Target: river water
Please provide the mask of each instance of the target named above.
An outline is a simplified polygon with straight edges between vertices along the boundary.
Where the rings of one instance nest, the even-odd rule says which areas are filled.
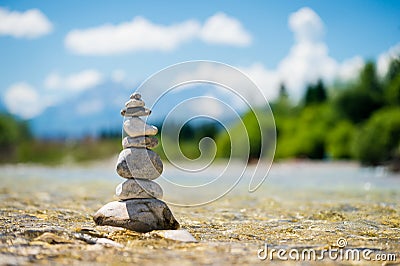
[[[295,161],[273,164],[271,168],[266,164],[257,169],[255,164],[247,166],[235,161],[227,167],[222,161],[199,171],[183,171],[171,164],[165,164],[163,176],[156,180],[164,190],[163,200],[167,202],[182,228],[188,230],[200,243],[189,244],[161,240],[157,237],[132,233],[122,229],[112,230],[107,227],[95,227],[92,217],[93,213],[104,204],[115,199],[113,195],[115,187],[124,180],[115,173],[115,158],[105,161],[84,165],[66,165],[54,167],[34,165],[5,165],[0,167],[0,262],[11,264],[29,264],[104,265],[102,264],[179,265],[205,264],[210,265],[266,265],[257,256],[257,250],[267,244],[272,248],[301,249],[312,247],[319,251],[327,247],[335,247],[338,238],[344,238],[349,248],[360,250],[370,249],[373,255],[384,253],[397,255],[397,263],[400,259],[400,175],[386,172],[383,168],[363,168],[352,162],[323,162]],[[75,237],[76,232],[90,232],[96,236],[102,236],[119,243],[124,248],[113,248],[85,243]],[[46,233],[55,234],[65,240],[62,244],[55,242],[44,243],[40,235]],[[256,181],[260,181],[270,171],[260,187],[254,192],[249,192],[249,183],[254,172]],[[342,261],[333,261],[325,257],[323,263],[341,265]],[[359,261],[348,262],[344,264],[359,264]]]
[[[253,193],[249,192],[248,188],[251,176],[256,169],[256,165],[249,165],[244,172],[245,165],[238,162],[231,164],[227,169],[225,164],[216,164],[209,167],[204,171],[196,172],[183,171],[171,164],[165,164],[163,175],[156,180],[164,189],[164,200],[172,204],[190,202],[198,204],[206,202],[212,197],[216,197],[226,193],[226,197],[250,194],[251,197],[267,197],[282,201],[294,201],[303,200],[318,201],[331,200],[340,202],[348,200],[363,199],[373,199],[394,202],[400,202],[400,174],[389,173],[383,168],[366,168],[350,162],[323,162],[293,161],[284,163],[274,163],[270,169],[267,165],[258,167],[255,179],[259,182],[268,173],[261,186]],[[70,165],[54,167],[35,165],[6,165],[0,167],[0,178],[3,188],[19,190],[50,192],[58,194],[64,193],[62,187],[75,187],[78,191],[91,193],[92,187],[101,188],[97,193],[105,193],[112,194],[116,185],[124,180],[116,174],[113,159],[86,165]],[[185,187],[193,188],[189,192],[196,192],[186,196]],[[200,199],[191,201],[185,197]],[[223,180],[219,182],[215,181],[218,177]],[[202,193],[210,195],[202,197]]]

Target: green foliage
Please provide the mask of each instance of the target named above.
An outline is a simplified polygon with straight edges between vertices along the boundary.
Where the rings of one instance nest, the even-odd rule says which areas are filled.
[[[217,137],[216,141],[217,145],[217,149],[216,156],[219,158],[229,158],[231,155],[231,151],[232,147],[231,146],[231,142],[229,134],[225,131],[222,131]]]
[[[39,163],[51,165],[61,164],[66,153],[65,146],[61,143],[56,142],[42,141],[27,141],[19,144],[17,153],[19,162],[28,163]]]
[[[30,139],[31,137],[28,127],[26,123],[18,120],[11,116],[6,114],[0,114],[0,162],[13,162],[18,161],[17,153],[17,149],[19,144]]]
[[[95,160],[104,159],[119,153],[121,149],[121,138],[107,139],[94,139],[88,138],[86,139],[68,142],[60,141],[53,141],[35,140],[21,143],[18,147],[18,162],[35,163],[39,163],[53,165],[64,163],[85,162]]]
[[[174,160],[182,158],[182,155],[189,159],[197,159],[201,156],[209,156],[213,151],[213,144],[210,142],[201,142],[205,138],[210,138],[215,140],[218,133],[221,129],[220,123],[215,122],[209,122],[209,121],[199,124],[191,123],[189,122],[185,124],[180,128],[179,124],[167,124],[164,129],[169,131],[163,133],[163,138],[161,142],[160,137],[162,128],[162,124],[157,127],[160,129],[158,135],[160,144],[153,150],[156,152],[164,159],[172,159]],[[179,132],[178,145],[176,139],[176,132]]]
[[[379,100],[382,96],[382,86],[378,79],[375,67],[375,65],[373,62],[370,62],[366,63],[360,74],[358,89],[368,92],[374,97],[378,98]]]
[[[280,115],[281,116],[286,116],[290,115],[293,111],[292,104],[289,98],[289,96],[286,88],[284,84],[280,85],[279,95],[278,99],[275,102],[271,103],[271,108],[274,114],[276,113]]]
[[[335,100],[336,107],[345,119],[347,119],[354,123],[360,123],[366,120],[376,111],[384,106],[384,92],[382,88],[382,85],[377,76],[374,63],[370,62],[364,66],[359,76],[359,80],[355,84],[351,84],[351,86],[340,93]]]
[[[395,59],[394,59],[390,62],[388,71],[385,78],[386,78],[386,82],[389,83],[394,80],[394,79],[400,75],[400,59],[399,57]]]
[[[284,83],[282,83],[280,84],[279,93],[279,99],[287,99],[289,95],[288,94],[286,87]]]
[[[388,84],[387,88],[385,91],[385,98],[386,102],[390,105],[395,105],[400,106],[400,70],[399,73],[390,80]]]
[[[276,118],[278,137],[276,156],[277,158],[298,157],[303,157],[314,159],[321,159],[325,157],[326,149],[325,150],[326,133],[332,126],[336,119],[335,113],[332,110],[329,105],[325,104],[323,105],[313,105],[302,109],[298,116],[294,116],[285,118]],[[277,113],[275,116],[279,116]]]
[[[356,127],[348,121],[343,120],[337,123],[331,130],[327,132],[327,152],[331,158],[336,159],[348,159],[352,158],[354,151],[353,153],[352,145],[354,141],[354,137],[356,132]]]
[[[236,123],[226,131],[222,131],[217,137],[217,157],[222,157],[226,158],[232,156],[236,158],[247,159],[251,160],[254,159],[258,159],[262,153],[271,150],[270,143],[262,143],[262,134],[268,139],[269,135],[271,140],[275,134],[275,130],[273,126],[273,121],[268,121],[268,118],[264,115],[262,110],[250,110],[242,116],[241,120]]]
[[[339,94],[335,102],[336,107],[338,111],[342,114],[344,118],[349,120],[354,123],[359,123],[364,121],[369,118],[374,111],[378,110],[381,106],[381,101],[373,96],[370,92],[359,89],[348,89]]]
[[[20,135],[19,133],[19,129],[20,127],[17,121],[10,116],[8,115],[0,115],[0,147],[6,147],[4,146],[14,145],[18,140]]]
[[[376,112],[362,128],[356,138],[356,142],[355,146],[356,156],[363,164],[377,165],[389,160],[400,157],[400,108],[390,108],[388,109],[384,109]]]
[[[304,99],[305,106],[306,105],[317,104],[325,102],[327,99],[327,94],[326,89],[322,81],[323,80],[318,80],[317,84],[307,86],[306,93]]]

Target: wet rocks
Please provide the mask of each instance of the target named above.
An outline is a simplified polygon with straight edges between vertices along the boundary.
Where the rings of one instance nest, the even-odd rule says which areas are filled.
[[[151,114],[151,110],[146,108],[140,94],[134,93],[130,97],[121,113],[126,119],[123,124],[124,132],[128,135],[122,141],[123,149],[119,155],[116,166],[116,170],[119,175],[127,180],[118,185],[116,189],[116,196],[121,201],[115,201],[108,203],[98,210],[93,218],[97,225],[104,225],[121,227],[139,232],[148,232],[154,230],[174,230],[179,228],[179,224],[175,219],[167,205],[159,199],[164,194],[161,188],[156,182],[152,181],[160,176],[163,170],[163,165],[159,155],[150,149],[158,146],[158,139],[152,136],[157,135],[158,129],[154,126],[146,124],[139,116],[147,116]]]

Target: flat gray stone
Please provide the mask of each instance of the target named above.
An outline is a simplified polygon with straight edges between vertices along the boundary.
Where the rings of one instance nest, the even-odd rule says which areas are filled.
[[[146,124],[143,120],[137,117],[131,117],[127,119],[123,122],[123,127],[126,133],[131,137],[146,136],[146,135],[151,136],[156,135],[158,131],[157,127]]]
[[[128,178],[139,178],[153,180],[160,176],[163,170],[163,165],[159,155],[151,150],[140,148],[129,148],[121,151],[119,155],[116,167],[117,172],[121,177]]]
[[[133,148],[131,147],[138,148],[146,148],[150,149],[155,148],[158,144],[158,139],[155,137],[149,136],[141,136],[137,137],[125,137],[122,141],[122,145],[124,149],[129,148]]]
[[[121,227],[138,232],[148,232],[154,230],[171,230],[179,228],[179,223],[176,221],[167,205],[162,201],[155,199],[130,199],[132,200],[120,201],[115,201],[108,203],[99,209],[94,216],[93,219],[97,225],[104,226],[106,225],[111,226]]]
[[[132,107],[141,107],[145,106],[145,102],[143,100],[139,99],[132,99],[128,100],[125,104],[125,105],[127,108]]]
[[[166,230],[154,231],[150,233],[146,233],[150,236],[154,235],[167,239],[176,241],[181,242],[189,243],[198,242],[187,230],[183,229],[178,229],[180,230]]]
[[[147,116],[151,114],[151,110],[147,108],[143,107],[128,107],[130,108],[125,108],[121,110],[121,115],[127,117],[128,117]]]
[[[163,195],[162,188],[156,183],[150,180],[133,178],[135,179],[129,179],[119,184],[116,188],[116,196],[121,200],[131,199],[138,198],[156,198],[161,199]]]

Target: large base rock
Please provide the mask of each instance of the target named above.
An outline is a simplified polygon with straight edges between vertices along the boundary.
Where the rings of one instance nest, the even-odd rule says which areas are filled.
[[[120,201],[115,201],[108,203],[97,211],[93,218],[97,225],[104,225],[120,227],[139,232],[148,232],[154,230],[170,230],[179,228],[179,223],[176,221],[167,205],[162,201],[155,199],[130,199],[132,200]]]

